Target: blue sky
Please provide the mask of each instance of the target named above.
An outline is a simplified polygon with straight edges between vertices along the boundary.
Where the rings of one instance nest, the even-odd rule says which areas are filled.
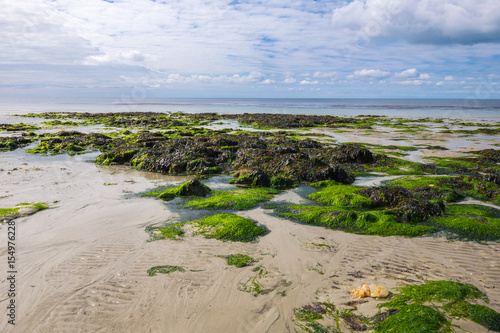
[[[4,2],[0,16],[0,97],[118,97],[126,95],[140,98],[155,97],[315,97],[338,98],[347,97],[500,98],[500,13],[498,0],[420,0],[290,1],[274,0],[264,1],[180,0],[174,1],[130,0],[26,0]]]

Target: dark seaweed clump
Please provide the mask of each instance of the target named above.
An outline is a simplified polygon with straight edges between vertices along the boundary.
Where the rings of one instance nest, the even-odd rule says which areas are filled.
[[[334,116],[304,115],[276,114],[250,114],[247,113],[239,115],[229,115],[229,117],[236,118],[240,123],[254,126],[260,128],[295,128],[322,127],[340,127],[347,124],[356,124],[360,122],[360,120],[353,118],[347,118]]]
[[[268,133],[250,134],[244,133],[232,135],[227,134],[209,135],[202,135],[166,140],[157,140],[144,148],[128,144],[113,149],[99,156],[97,162],[102,161],[120,163],[129,163],[138,169],[157,172],[177,174],[212,174],[225,172],[238,171],[236,183],[259,186],[289,187],[294,184],[308,183],[326,180],[334,180],[348,185],[354,181],[354,177],[345,171],[341,164],[358,163],[370,163],[374,158],[369,150],[353,146],[340,146],[333,148],[326,147],[316,141],[310,139],[302,140],[292,140],[286,137]],[[134,149],[136,153],[131,156]]]
[[[104,134],[96,133],[91,133],[87,134],[75,131],[61,131],[57,133],[41,135],[39,136],[40,142],[37,147],[36,147],[27,151],[30,153],[53,154],[57,154],[65,152],[68,153],[74,153],[81,152],[87,149],[95,149],[106,150],[118,145],[126,143],[123,139],[114,139]]]
[[[14,150],[18,148],[24,147],[31,143],[34,139],[28,136],[10,136],[8,137],[0,137],[0,150]]]
[[[30,130],[28,131],[40,129],[39,128],[39,127],[35,125],[29,124],[19,123],[15,123],[17,124],[0,124],[0,131],[25,131]]]

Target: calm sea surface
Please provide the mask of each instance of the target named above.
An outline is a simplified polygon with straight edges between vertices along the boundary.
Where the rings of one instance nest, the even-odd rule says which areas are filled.
[[[242,99],[138,99],[124,97],[116,99],[0,99],[0,113],[4,115],[8,114],[35,113],[52,111],[61,112],[116,112],[139,111],[166,112],[185,112],[189,113],[206,112],[229,113],[264,113],[334,115],[345,116],[368,115],[384,115],[392,117],[421,117],[479,119],[493,119],[500,118],[500,100],[472,99],[292,99],[288,98],[284,99],[260,99],[256,98]]]

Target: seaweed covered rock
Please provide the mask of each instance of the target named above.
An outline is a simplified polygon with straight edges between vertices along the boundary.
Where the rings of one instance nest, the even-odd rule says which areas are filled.
[[[428,201],[411,198],[404,198],[400,199],[394,209],[400,219],[411,222],[416,221],[427,221],[430,217],[442,215],[444,212],[444,204],[440,202],[433,203]]]
[[[273,179],[277,187],[298,183],[307,183],[332,179],[348,185],[354,181],[354,177],[346,172],[343,168],[328,161],[328,150],[319,143],[313,140],[294,140],[269,133],[228,135],[224,134],[208,136],[202,135],[186,138],[172,139],[149,148],[142,149],[131,159],[131,164],[143,170],[168,173],[209,173],[228,172],[236,170],[248,170],[246,174],[239,173],[235,182],[241,184],[266,187],[271,185]]]
[[[338,127],[347,124],[354,124],[360,122],[357,118],[346,118],[334,116],[304,115],[278,114],[271,114],[261,113],[251,114],[245,113],[238,115],[228,115],[224,117],[232,117],[237,119],[240,123],[252,125],[261,128],[293,128],[316,127]]]
[[[372,206],[377,207],[381,207],[386,206],[391,207],[399,218],[404,221],[427,221],[430,217],[442,215],[444,211],[444,205],[440,202],[436,202],[434,203],[421,198],[416,198],[412,191],[401,187],[374,187],[361,190],[357,194],[369,198],[372,202]]]
[[[202,183],[197,179],[193,179],[178,187],[178,192],[177,190],[178,195],[183,196],[199,196],[204,197],[211,192],[210,188]]]
[[[258,170],[251,171],[247,173],[241,174],[238,173],[238,177],[235,179],[233,183],[236,184],[253,186],[262,187],[269,187],[271,184],[271,180],[267,174],[262,170],[260,169],[256,169]]]
[[[482,150],[473,152],[472,153],[480,155],[484,157],[487,157],[497,161],[498,162],[500,162],[500,150],[490,149],[486,149]]]
[[[9,137],[0,137],[0,150],[4,149],[7,150],[14,150],[18,148],[26,146],[34,140],[30,138],[25,136],[11,136]]]
[[[0,131],[4,130],[5,131],[25,131],[29,130],[29,131],[41,129],[38,126],[30,124],[19,123],[15,124],[6,124],[2,123],[1,125],[0,123]]]
[[[372,154],[368,149],[362,148],[358,145],[354,144],[345,144],[337,146],[330,151],[330,158],[338,163],[356,163],[363,164],[370,163],[374,162],[374,158]]]
[[[62,131],[52,134],[46,134],[40,137],[40,142],[38,146],[28,151],[30,153],[42,153],[59,154],[63,152],[69,153],[69,154],[82,151],[86,149],[94,149],[107,150],[113,147],[121,145],[125,142],[121,139],[113,139],[106,135],[98,133],[91,133],[87,134],[75,131]]]
[[[151,191],[143,195],[146,196],[155,196],[163,200],[167,201],[172,200],[176,197],[181,196],[195,196],[204,197],[210,193],[211,189],[197,179],[193,179],[188,181],[187,181],[177,187],[169,188],[164,189],[160,191],[156,190]]]
[[[402,198],[409,198],[413,195],[410,191],[401,187],[372,187],[368,188],[365,188],[359,191],[358,194],[365,197],[369,198],[372,202],[372,207],[382,207],[386,206],[395,207]]]

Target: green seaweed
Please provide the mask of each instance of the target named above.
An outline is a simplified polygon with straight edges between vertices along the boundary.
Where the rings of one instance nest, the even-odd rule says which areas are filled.
[[[212,196],[204,199],[195,199],[185,203],[185,207],[196,209],[230,209],[243,210],[253,208],[259,203],[268,201],[274,197],[274,195],[279,193],[278,190],[266,188],[244,188],[228,191],[214,191]]]
[[[307,196],[308,198],[318,202],[335,206],[345,206],[361,208],[362,207],[369,207],[373,201],[356,193],[362,189],[362,188],[356,186],[348,185],[330,185],[316,192],[312,193]]]
[[[235,255],[221,256],[221,257],[225,259],[226,259],[227,265],[231,265],[235,266],[239,268],[248,266],[258,261],[258,260],[255,259],[247,255],[243,254],[233,254]]]
[[[165,274],[169,274],[174,272],[176,271],[183,272],[187,271],[182,267],[180,266],[164,265],[162,266],[156,266],[151,268],[147,270],[147,274],[150,276],[154,276],[158,273]]]
[[[14,206],[16,207],[10,208],[0,208],[0,218],[7,216],[11,216],[14,218],[21,216],[20,212],[24,209],[29,209],[31,214],[39,211],[44,210],[49,208],[50,207],[43,203],[21,203]]]
[[[433,218],[432,222],[443,229],[454,233],[466,239],[483,240],[492,240],[494,241],[500,239],[500,214],[500,210],[490,207],[475,205],[452,205],[446,207],[446,215],[442,217]]]
[[[450,329],[451,324],[442,313],[432,307],[418,304],[411,304],[400,309],[398,313],[389,317],[383,321],[376,324],[375,332],[394,333],[420,332],[425,333],[441,333],[454,332]]]
[[[390,317],[377,325],[377,332],[405,332],[401,330],[402,325],[414,323],[414,329],[426,332],[438,332],[442,330],[446,332],[451,332],[450,323],[443,320],[445,313],[458,318],[469,319],[491,330],[499,331],[500,314],[486,306],[469,303],[478,300],[488,302],[487,296],[476,287],[471,285],[452,281],[427,281],[423,284],[406,286],[398,288],[399,293],[395,294],[386,302],[382,303],[378,307],[399,310],[397,314]]]
[[[299,221],[303,223],[325,227],[331,229],[344,231],[354,233],[387,236],[397,236],[416,237],[426,235],[435,232],[437,229],[431,226],[425,225],[416,225],[404,223],[399,223],[395,216],[383,211],[371,210],[373,211],[357,211],[344,207],[323,207],[315,206],[285,205],[277,208],[276,211],[279,216]]]
[[[195,230],[194,234],[200,234],[208,238],[212,238],[223,241],[227,241],[250,242],[254,241],[259,237],[268,233],[268,231],[262,227],[257,226],[254,221],[232,214],[222,213],[220,214],[212,215],[204,218],[192,221],[191,224]]]
[[[116,164],[114,163],[119,164],[130,160],[138,151],[137,149],[126,149],[128,150],[116,151],[109,152],[99,155],[96,159],[96,163],[99,164],[105,165]]]
[[[164,188],[156,189],[143,194],[143,196],[154,196],[166,201],[172,200],[176,197],[181,196],[199,196],[203,197],[210,193],[211,189],[207,186],[196,179],[187,181],[176,187]]]
[[[268,294],[274,290],[274,289],[265,288],[263,284],[258,280],[267,276],[268,272],[264,266],[257,266],[252,271],[256,272],[256,275],[251,277],[244,283],[240,283],[238,289],[241,291],[247,292],[256,297],[260,295],[264,295]]]

